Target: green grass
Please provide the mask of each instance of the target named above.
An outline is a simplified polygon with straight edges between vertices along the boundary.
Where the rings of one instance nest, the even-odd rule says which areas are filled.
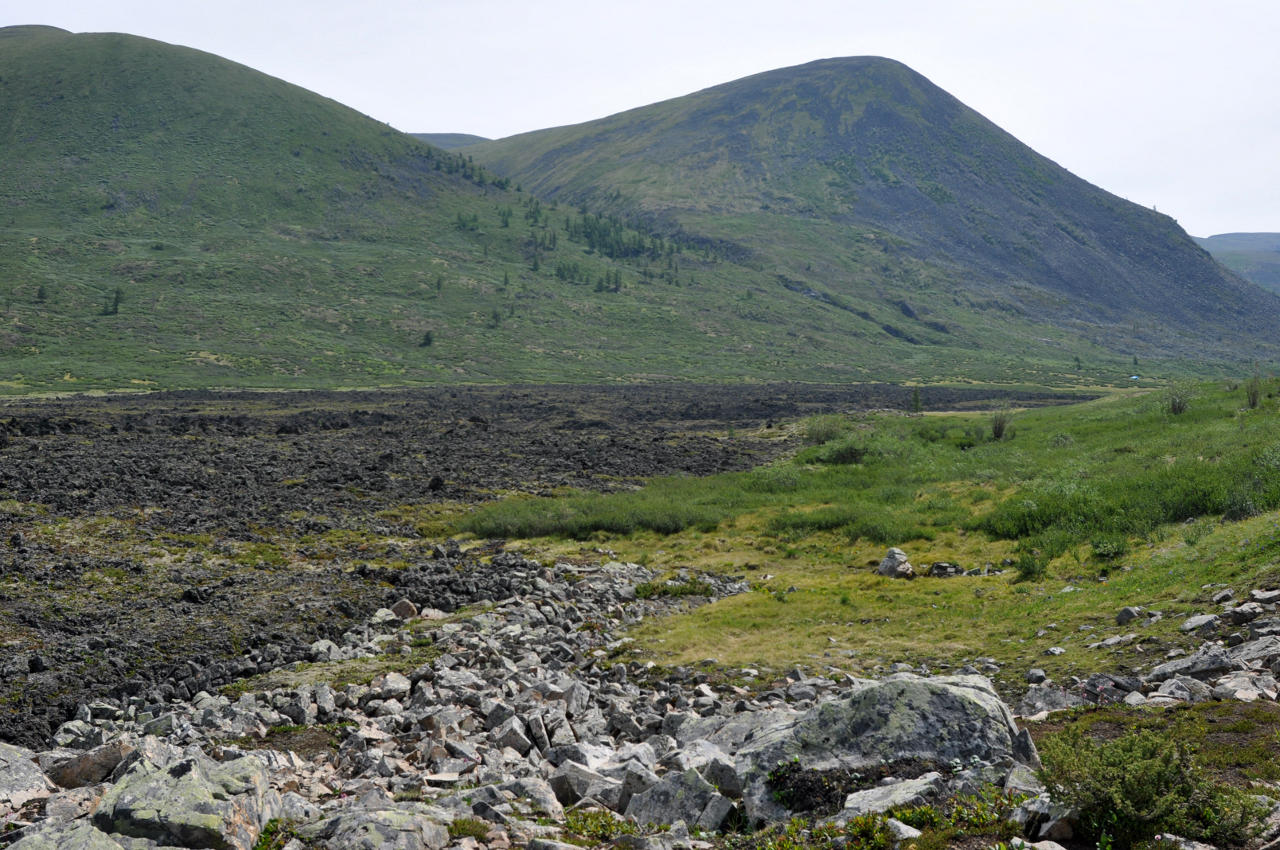
[[[678,379],[852,381],[926,378],[933,381],[1026,381],[1048,385],[1111,384],[1127,379],[1129,355],[1014,313],[987,316],[984,304],[954,298],[947,276],[925,263],[900,257],[902,244],[874,236],[849,240],[850,229],[784,215],[741,232],[744,238],[780,233],[797,242],[766,261],[729,255],[699,233],[626,226],[570,205],[540,201],[456,153],[435,149],[326,99],[207,54],[122,35],[5,30],[0,66],[7,115],[0,125],[0,210],[0,394],[213,387],[364,387],[476,382],[599,382]],[[852,276],[888,286],[914,280],[911,300],[934,302],[950,333],[914,326],[893,299],[858,305],[826,282]],[[1144,371],[1210,369],[1155,349]],[[889,323],[912,325],[916,343],[884,332]],[[779,275],[816,287],[817,297],[782,286]]]
[[[714,657],[722,664],[782,669],[798,662],[865,672],[904,659],[942,669],[985,655],[1010,669],[997,677],[1010,692],[1020,693],[1024,668],[1039,665],[1055,676],[1153,665],[1169,647],[1188,643],[1176,628],[1182,616],[1203,611],[1213,591],[1201,587],[1229,584],[1241,590],[1280,579],[1280,533],[1272,459],[1280,440],[1280,417],[1274,397],[1248,411],[1240,388],[1203,384],[1184,415],[1166,415],[1158,392],[1113,398],[1076,405],[1014,412],[1011,438],[974,440],[975,425],[987,425],[987,414],[912,417],[887,413],[856,417],[834,440],[857,439],[864,450],[861,464],[825,463],[824,446],[807,447],[791,460],[753,471],[695,479],[663,479],[634,492],[541,500],[523,499],[486,505],[464,520],[465,528],[484,536],[539,537],[533,548],[562,546],[544,535],[591,540],[660,569],[698,568],[746,576],[757,590],[634,630],[636,657],[683,665]],[[1009,561],[1026,566],[987,578],[892,580],[873,574],[888,545],[902,546],[916,566],[946,560],[970,568]],[[1166,614],[1156,625],[1136,627],[1140,639],[1119,648],[1088,647],[1122,631],[1111,618],[1125,605],[1143,605]],[[1244,494],[1258,515],[1240,519],[1234,508]],[[1008,517],[1034,517],[1041,522],[1013,524]],[[1069,650],[1062,656],[1043,655],[1053,645]]]

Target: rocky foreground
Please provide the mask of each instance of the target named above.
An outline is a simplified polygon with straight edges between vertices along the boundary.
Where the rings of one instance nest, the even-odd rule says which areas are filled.
[[[773,689],[741,670],[741,686],[710,686],[704,673],[687,672],[658,680],[644,664],[613,662],[621,627],[689,603],[687,597],[664,593],[654,574],[636,565],[544,566],[504,553],[489,565],[516,589],[511,596],[451,618],[406,599],[336,641],[318,640],[308,650],[316,665],[377,660],[389,668],[364,685],[300,680],[333,666],[287,665],[301,683],[232,697],[202,692],[189,699],[154,702],[143,696],[93,702],[57,730],[54,747],[40,752],[0,745],[0,807],[10,828],[2,838],[13,848],[252,848],[266,830],[289,829],[289,846],[345,848],[554,847],[567,807],[591,806],[614,812],[652,831],[630,839],[637,848],[686,846],[697,833],[777,821],[806,806],[801,797],[779,793],[778,768],[863,771],[868,786],[849,795],[835,822],[900,805],[933,800],[987,784],[1024,793],[1035,793],[1035,748],[986,680],[974,674],[932,678],[900,673],[881,682],[793,675]],[[330,735],[337,746],[317,748],[306,756],[262,746],[281,731]],[[429,640],[432,660],[403,673],[393,663]],[[718,597],[747,589],[731,581],[711,578],[699,589]],[[1034,800],[1020,811],[1028,821],[1047,820],[1048,805]]]
[[[712,832],[783,822],[797,813],[819,814],[836,825],[901,806],[929,804],[992,787],[1020,801],[1011,815],[1042,848],[1070,838],[1072,813],[1052,804],[1036,777],[1036,747],[986,679],[976,674],[930,677],[904,672],[879,681],[792,673],[784,680],[763,683],[752,670],[736,671],[735,684],[712,684],[706,672],[681,670],[659,677],[650,664],[618,662],[624,626],[692,604],[748,590],[740,581],[706,576],[659,581],[656,573],[631,563],[544,565],[502,552],[487,562],[471,562],[476,586],[506,593],[450,616],[407,597],[336,640],[321,639],[306,647],[306,663],[254,651],[245,662],[269,677],[246,681],[229,695],[203,691],[182,699],[156,692],[84,704],[42,752],[0,744],[0,842],[16,850],[186,848],[304,848],[559,849],[567,810],[586,808],[610,812],[640,827],[617,841],[633,850],[695,846]],[[1274,664],[1280,654],[1273,634],[1217,645],[1157,667],[1123,696],[1116,680],[1109,698],[1158,703],[1184,698],[1268,698],[1271,675],[1258,659]],[[835,812],[820,812],[811,779],[838,773],[853,787]],[[1263,595],[1194,627],[1265,613],[1274,602]],[[381,670],[364,684],[332,684],[355,669]],[[900,841],[917,834],[903,823],[889,821]],[[1051,683],[1038,683],[1029,696],[1050,694]]]

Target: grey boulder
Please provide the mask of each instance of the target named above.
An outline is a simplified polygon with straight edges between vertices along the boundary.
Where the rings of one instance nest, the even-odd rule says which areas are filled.
[[[666,826],[681,820],[690,826],[713,831],[719,829],[734,807],[733,803],[721,794],[695,770],[691,768],[679,773],[669,773],[656,784],[632,796],[624,814],[642,825]]]
[[[820,704],[793,721],[784,721],[760,733],[737,752],[737,767],[744,786],[743,797],[748,818],[754,823],[785,819],[790,813],[774,799],[766,777],[778,764],[795,761],[805,769],[826,770],[841,768],[856,769],[913,758],[945,763],[953,760],[1008,764],[1019,763],[1038,766],[1038,757],[1028,736],[1019,733],[1011,713],[985,677],[970,675],[923,678],[907,675],[860,687],[845,698]]]
[[[47,797],[57,789],[34,762],[35,754],[25,749],[0,742],[0,815],[16,811],[30,801]]]
[[[280,797],[268,789],[268,772],[256,757],[244,756],[219,764],[196,750],[185,756],[163,767],[145,759],[137,760],[103,798],[94,816],[94,823],[104,831],[192,848],[206,847],[251,850],[266,822],[275,816]]]

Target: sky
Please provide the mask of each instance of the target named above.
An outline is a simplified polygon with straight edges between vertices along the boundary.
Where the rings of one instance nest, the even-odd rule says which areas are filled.
[[[767,70],[838,56],[879,55],[904,62],[1041,153],[1114,194],[1172,215],[1191,235],[1280,230],[1280,4],[1270,0],[774,0],[353,0],[207,0],[201,3],[178,0],[3,0],[0,25],[47,24],[78,32],[124,32],[209,51],[315,91],[407,132],[466,132],[493,138],[598,118]]]

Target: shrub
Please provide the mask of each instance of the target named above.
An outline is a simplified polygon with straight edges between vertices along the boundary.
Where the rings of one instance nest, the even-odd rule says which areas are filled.
[[[1005,437],[1012,417],[1010,409],[1006,406],[1002,406],[993,411],[991,418],[991,436],[994,441],[999,441]]]
[[[1079,811],[1077,837],[1091,843],[1110,841],[1117,850],[1125,850],[1166,831],[1216,845],[1243,843],[1255,834],[1264,813],[1257,801],[1237,790],[1219,785],[1207,775],[1188,743],[1173,740],[1167,732],[1137,731],[1100,743],[1085,737],[1077,728],[1071,728],[1046,739],[1040,749],[1044,767],[1040,774],[1053,800]]]
[[[448,826],[448,833],[451,838],[456,839],[464,837],[470,837],[483,840],[487,838],[490,830],[489,824],[482,819],[466,817],[454,819]]]
[[[1176,381],[1171,383],[1166,387],[1164,397],[1164,406],[1165,412],[1171,415],[1180,415],[1188,410],[1193,394],[1193,385],[1184,381]]]
[[[1121,534],[1110,534],[1094,537],[1090,542],[1094,556],[1104,560],[1113,560],[1121,557],[1128,552],[1129,547],[1127,538]]]
[[[683,581],[674,580],[647,582],[636,585],[635,590],[637,598],[644,599],[660,597],[705,596],[713,596],[713,589],[707,582],[695,579],[690,579]]]
[[[636,834],[640,831],[637,824],[619,818],[611,812],[598,809],[576,809],[565,813],[565,830],[572,834],[599,844],[611,841],[621,835],[628,834]]]
[[[1027,552],[1020,555],[1015,567],[1017,574],[1017,581],[1040,581],[1044,576],[1047,569],[1047,558]]]
[[[810,417],[803,422],[802,431],[805,442],[811,445],[821,445],[832,441],[844,435],[850,428],[849,420],[845,417],[837,414],[825,414]]]
[[[813,455],[813,460],[820,463],[836,465],[861,464],[868,453],[867,447],[858,439],[850,437],[826,444]]]
[[[1249,409],[1256,409],[1259,405],[1262,392],[1262,380],[1256,372],[1245,384],[1246,401]]]

